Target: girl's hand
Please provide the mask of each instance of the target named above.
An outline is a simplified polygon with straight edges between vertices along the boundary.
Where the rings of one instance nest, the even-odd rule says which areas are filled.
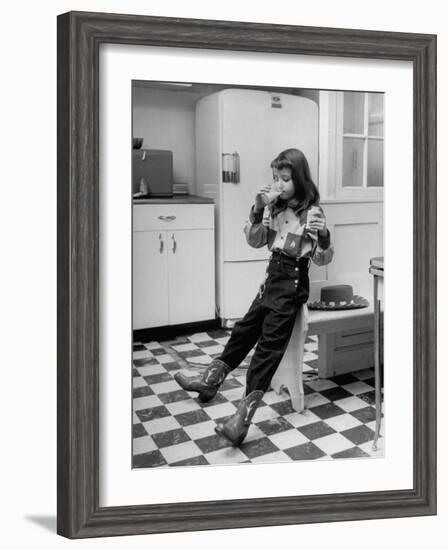
[[[307,225],[310,231],[315,231],[322,237],[327,237],[327,228],[326,219],[322,216],[318,214],[313,214]]]
[[[266,205],[266,204],[263,198],[263,194],[267,193],[272,190],[270,185],[263,185],[258,192],[255,197],[255,203],[254,207],[255,211],[259,211],[263,210]]]

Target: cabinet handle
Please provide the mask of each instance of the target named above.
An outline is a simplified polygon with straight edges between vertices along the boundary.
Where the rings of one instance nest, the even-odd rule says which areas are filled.
[[[163,253],[164,246],[164,242],[162,238],[162,234],[159,234],[160,245],[159,252],[162,253]]]
[[[177,244],[176,240],[175,239],[174,234],[172,234],[172,239],[173,243],[172,252],[174,253],[176,252]]]
[[[172,215],[166,216],[161,215],[157,217],[159,218],[158,219],[165,221],[172,221],[176,219],[176,216]]]

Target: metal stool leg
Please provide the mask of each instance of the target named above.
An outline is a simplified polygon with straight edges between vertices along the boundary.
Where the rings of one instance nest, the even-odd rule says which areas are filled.
[[[372,446],[373,451],[377,451],[377,441],[378,441],[381,424],[381,391],[380,368],[380,302],[378,298],[378,277],[374,275],[374,360],[375,382],[375,397],[376,419],[376,425],[375,434]]]

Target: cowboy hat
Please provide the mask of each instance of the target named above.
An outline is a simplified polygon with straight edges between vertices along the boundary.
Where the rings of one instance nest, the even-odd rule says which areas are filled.
[[[353,288],[351,285],[341,284],[322,287],[321,289],[320,300],[308,304],[308,309],[327,310],[332,310],[351,309],[367,307],[369,304],[368,300],[358,295],[353,295]]]

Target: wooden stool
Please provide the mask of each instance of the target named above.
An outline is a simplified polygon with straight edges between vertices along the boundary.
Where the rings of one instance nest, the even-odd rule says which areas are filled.
[[[304,408],[304,395],[302,377],[302,371],[304,352],[304,346],[308,328],[308,320],[309,316],[307,304],[304,304],[298,311],[288,345],[278,368],[271,382],[271,386],[277,394],[281,392],[282,387],[286,387],[290,395],[293,408],[300,413]]]

